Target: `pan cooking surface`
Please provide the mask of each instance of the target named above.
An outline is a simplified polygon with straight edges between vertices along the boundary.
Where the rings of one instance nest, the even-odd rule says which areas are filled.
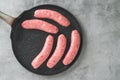
[[[71,64],[66,66],[64,65],[63,65],[62,61],[66,54],[69,49],[71,40],[71,32],[76,29],[76,30],[80,31],[79,32],[81,37],[81,32],[80,26],[78,22],[73,15],[64,9],[60,7],[52,5],[42,5],[31,9],[24,12],[17,18],[16,19],[12,25],[13,28],[11,34],[12,45],[14,53],[17,59],[20,63],[22,65],[27,69],[32,72],[43,75],[51,75],[59,73],[66,70],[67,69],[76,61],[80,53],[82,42],[81,43],[80,46],[77,56]],[[21,23],[25,20],[36,19],[40,19],[34,17],[34,11],[38,9],[47,9],[54,10],[61,13],[62,14],[71,22],[70,26],[66,28],[64,27],[63,27],[54,21],[49,19],[41,19],[48,22],[58,27],[59,31],[57,34],[52,34],[39,30],[30,29],[26,29],[22,28]],[[66,36],[67,40],[67,42],[66,49],[62,58],[59,62],[55,67],[51,69],[46,66],[46,64],[48,60],[54,51],[56,47],[58,37],[60,34],[64,34]],[[42,49],[46,38],[49,34],[53,36],[54,38],[54,43],[53,48],[49,57],[38,69],[34,69],[31,65],[32,60],[35,58]],[[82,36],[81,38],[81,42],[82,40]]]

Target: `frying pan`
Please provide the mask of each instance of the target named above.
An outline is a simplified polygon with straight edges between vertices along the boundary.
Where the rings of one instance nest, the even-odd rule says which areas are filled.
[[[21,15],[16,18],[15,18],[3,13],[4,12],[0,12],[0,18],[2,19],[10,25],[12,26],[11,35],[12,48],[15,56],[16,58],[23,67],[32,72],[37,74],[44,75],[51,75],[56,74],[62,72],[66,70],[72,65],[74,64],[80,54],[82,43],[82,33],[80,25],[76,19],[71,13],[64,9],[60,7],[53,5],[45,4],[47,5],[42,5],[38,6],[26,11],[24,11]],[[32,60],[36,57],[41,50],[44,44],[46,37],[51,33],[42,32],[44,31],[36,30],[32,29],[32,30],[22,28],[21,24],[24,20],[35,19],[39,19],[34,17],[34,11],[38,9],[47,9],[54,10],[64,15],[71,23],[69,27],[65,28],[60,25],[54,21],[53,20],[45,19],[41,19],[48,22],[58,27],[59,31],[57,34],[51,34],[54,38],[54,43],[53,48],[49,57],[38,69],[33,69],[33,67],[31,65]],[[80,34],[81,38],[81,42],[78,53],[76,57],[73,62],[69,65],[65,66],[66,65],[63,65],[62,61],[66,54],[70,46],[71,34],[72,30],[73,30],[77,29]],[[55,67],[51,69],[46,66],[46,63],[52,54],[55,49],[57,43],[57,39],[60,34],[64,34],[67,38],[67,44],[66,49],[62,58]]]

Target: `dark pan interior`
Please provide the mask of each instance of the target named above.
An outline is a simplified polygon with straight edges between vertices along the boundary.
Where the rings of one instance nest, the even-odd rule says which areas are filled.
[[[60,7],[53,5],[42,5],[31,9],[24,12],[18,17],[16,19],[12,25],[13,28],[11,32],[11,37],[13,50],[15,55],[17,59],[20,63],[22,65],[27,69],[32,72],[43,75],[51,75],[59,73],[66,70],[67,69],[76,61],[79,55],[81,50],[82,40],[81,30],[80,25],[74,16],[66,10]],[[24,20],[33,19],[37,19],[34,16],[34,11],[38,9],[47,9],[54,10],[59,12],[65,16],[70,20],[71,24],[69,27],[65,28],[60,25],[52,20],[46,19],[42,19],[44,20],[51,23],[55,25],[59,28],[59,32],[56,34],[52,34],[50,35],[54,36],[54,45],[50,56],[49,57],[51,56],[55,49],[57,41],[57,39],[60,34],[64,34],[67,38],[67,46],[64,55],[57,65],[52,69],[50,69],[46,66],[46,62],[47,62],[49,58],[37,69],[32,69],[34,68],[30,65],[35,56],[36,57],[43,47],[46,37],[50,34],[39,30],[27,30],[22,28],[21,24]],[[81,38],[81,43],[77,56],[71,64],[66,66],[62,64],[62,61],[70,46],[71,34],[72,30],[73,30],[76,29],[79,31]]]

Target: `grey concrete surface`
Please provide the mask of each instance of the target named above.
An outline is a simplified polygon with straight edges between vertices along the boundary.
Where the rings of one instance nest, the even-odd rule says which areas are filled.
[[[120,0],[1,0],[0,3],[0,11],[2,11],[12,16],[16,17],[25,10],[41,4],[51,4],[58,5],[66,9],[72,13],[77,18],[81,25],[83,33],[83,40],[84,38],[83,44],[82,51],[80,56],[76,63],[69,69],[66,71],[60,74],[52,76],[43,76],[34,74],[28,71],[20,65],[14,56],[11,45],[10,34],[11,29],[10,26],[0,19],[0,80],[119,80],[120,78]]]

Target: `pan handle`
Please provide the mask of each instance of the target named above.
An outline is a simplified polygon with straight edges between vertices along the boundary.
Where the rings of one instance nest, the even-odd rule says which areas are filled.
[[[13,22],[15,19],[15,18],[4,13],[0,11],[0,18],[2,19],[11,26]]]

